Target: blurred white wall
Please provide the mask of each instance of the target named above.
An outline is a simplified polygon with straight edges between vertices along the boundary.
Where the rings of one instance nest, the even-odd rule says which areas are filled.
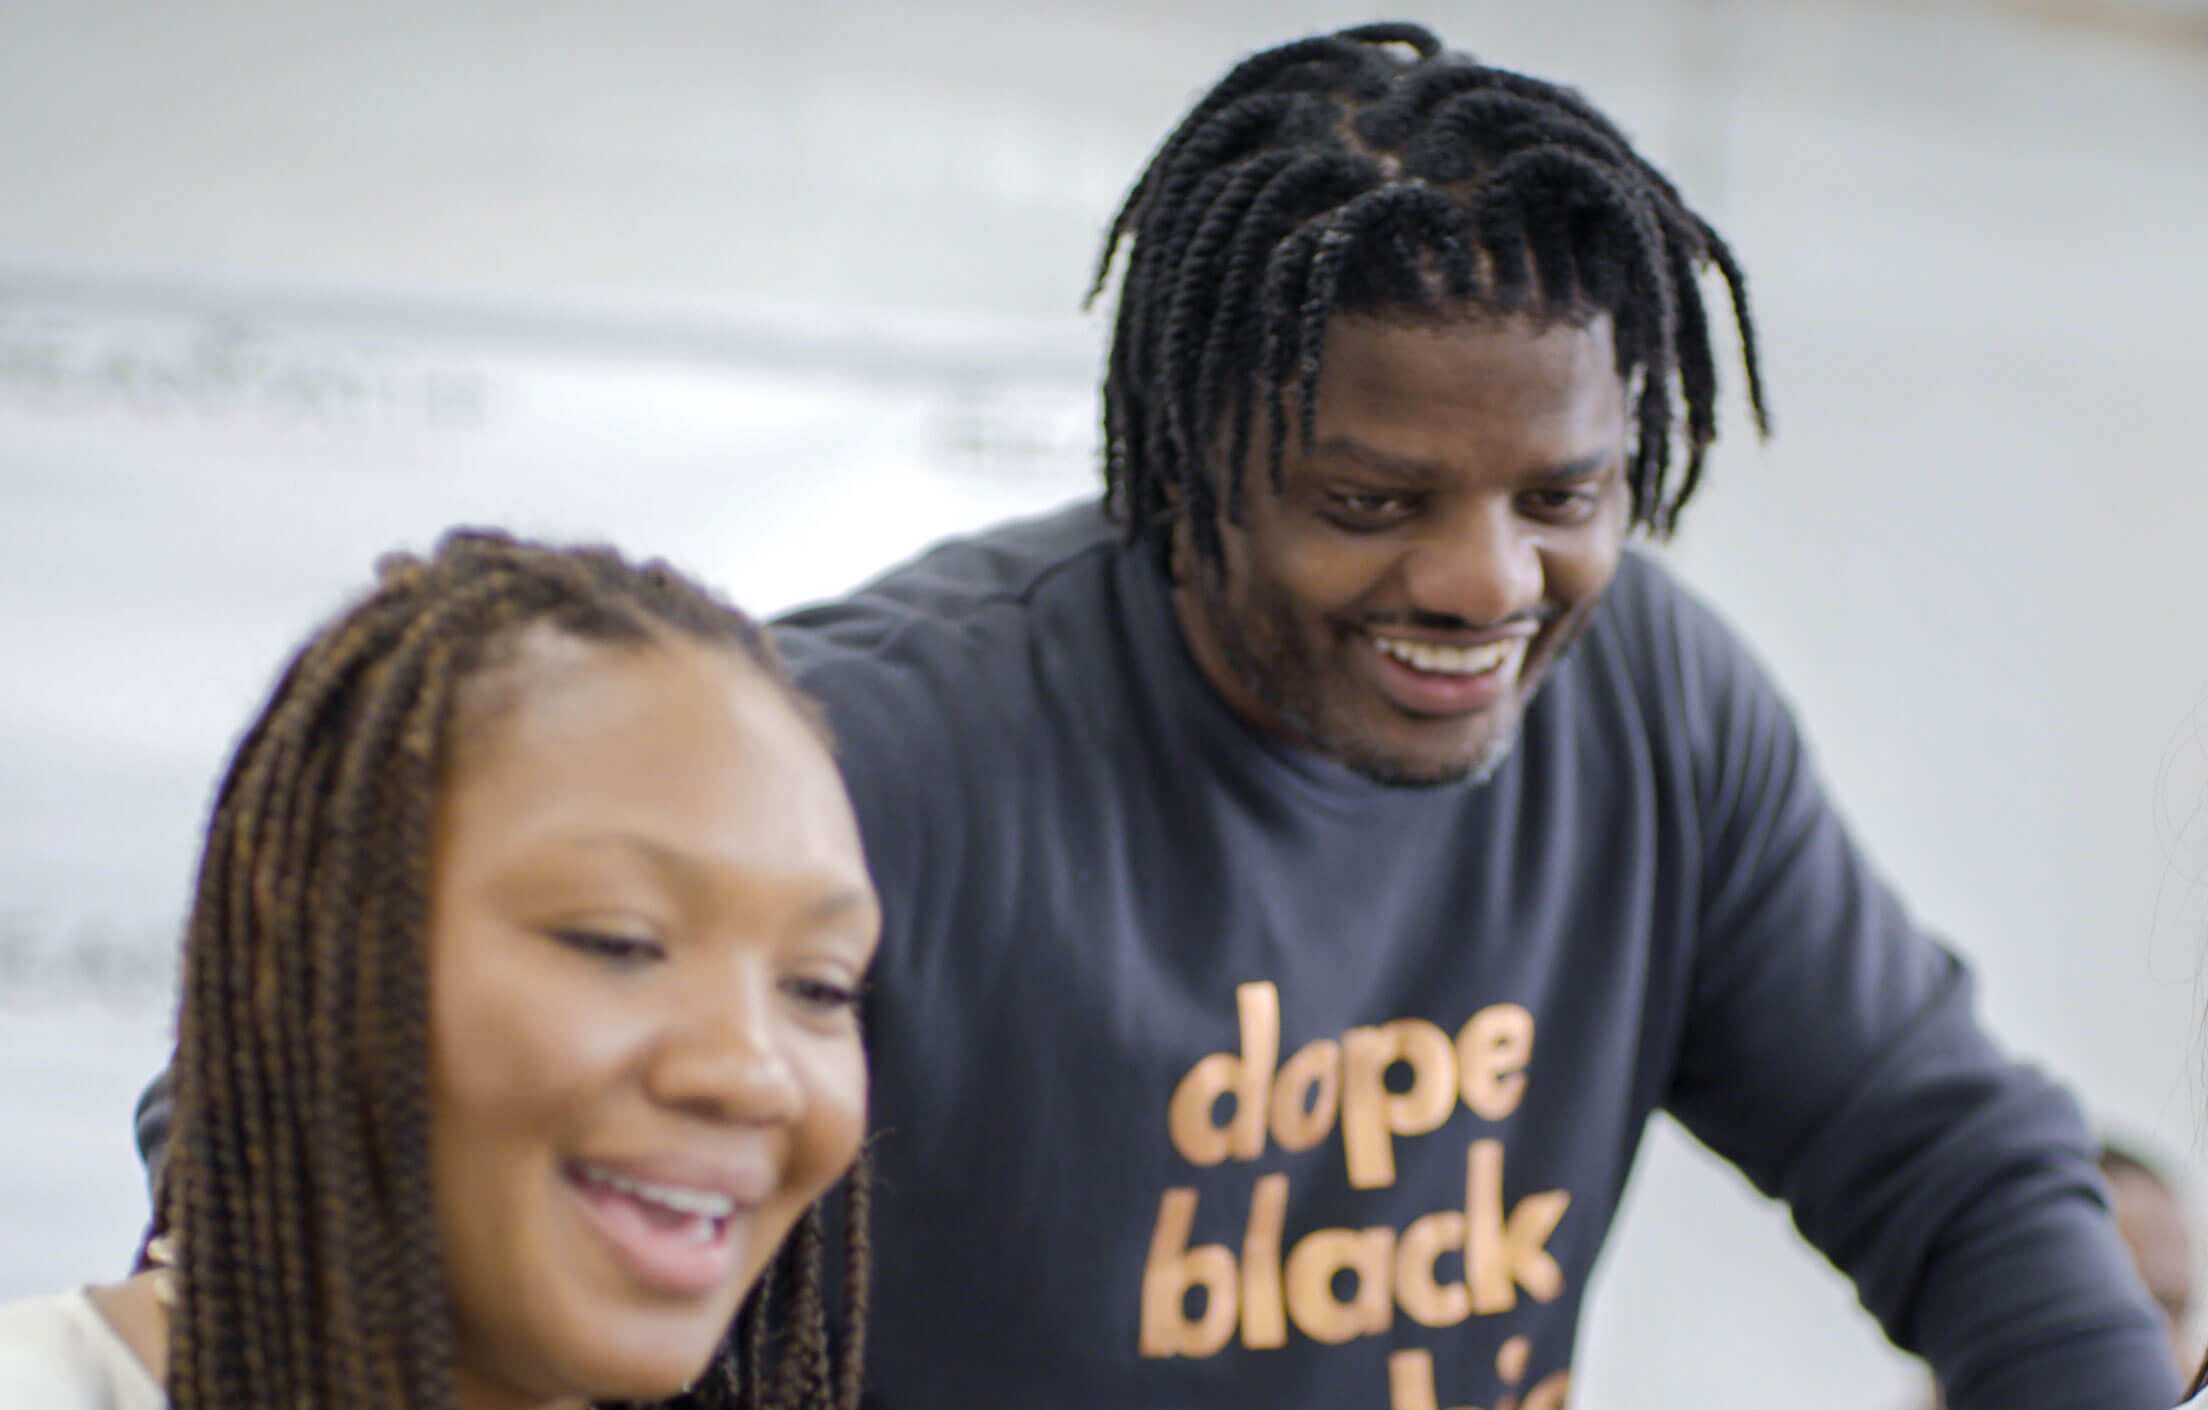
[[[1104,221],[1166,125],[1242,50],[1380,12],[1328,3],[577,3],[202,4],[12,0],[0,17],[0,623],[0,1225],[0,1298],[114,1270],[142,1217],[126,1109],[167,1043],[152,939],[174,920],[209,779],[285,645],[362,576],[375,549],[472,515],[669,552],[762,609],[836,587],[927,536],[1081,490],[1095,323],[1073,315]],[[1485,58],[1576,82],[1626,126],[1729,236],[1750,270],[1780,435],[1759,451],[1737,420],[1673,556],[1760,647],[1801,707],[1836,791],[1919,912],[1977,963],[1989,1019],[2012,1046],[2069,1074],[2104,1119],[2193,1160],[2208,1099],[2200,1048],[2208,721],[2208,464],[2200,387],[2208,369],[2208,57],[2199,5],[1592,1],[1401,6]],[[1831,1275],[1739,1181],[1667,1131],[1652,1144],[1604,1269],[1583,1343],[1581,1405],[1905,1406],[1914,1383]],[[260,358],[208,407],[174,385],[227,326]]]

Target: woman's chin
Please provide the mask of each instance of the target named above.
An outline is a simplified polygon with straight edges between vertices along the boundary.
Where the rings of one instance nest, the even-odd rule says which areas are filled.
[[[655,1402],[676,1396],[703,1379],[711,1369],[719,1338],[699,1342],[695,1337],[678,1346],[659,1346],[642,1337],[623,1347],[607,1347],[587,1365],[577,1365],[573,1393],[590,1402]]]
[[[481,1369],[463,1366],[462,1379],[514,1385],[525,1380],[531,1392],[545,1399],[575,1399],[590,1403],[660,1401],[676,1396],[709,1374],[727,1323],[700,1327],[693,1318],[678,1319],[682,1325],[669,1325],[669,1318],[609,1315],[558,1339],[556,1352],[538,1357],[534,1375],[481,1375]]]

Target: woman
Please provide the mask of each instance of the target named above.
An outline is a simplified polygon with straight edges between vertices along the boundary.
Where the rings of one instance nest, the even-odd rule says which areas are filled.
[[[454,533],[430,560],[392,559],[372,594],[308,641],[237,750],[214,807],[185,950],[175,1122],[144,1271],[122,1283],[0,1309],[0,1403],[108,1410],[179,1410],[495,1410],[673,1399],[680,1406],[856,1404],[864,1281],[864,1183],[849,1184],[845,1326],[830,1348],[821,1199],[852,1165],[863,1139],[866,1077],[855,1006],[880,923],[853,819],[821,731],[757,627],[660,564],[634,568],[606,550],[556,551],[485,533]]]

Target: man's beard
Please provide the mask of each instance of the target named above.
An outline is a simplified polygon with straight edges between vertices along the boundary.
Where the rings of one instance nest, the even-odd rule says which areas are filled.
[[[1327,698],[1326,668],[1298,628],[1293,609],[1276,593],[1253,587],[1240,607],[1228,601],[1217,569],[1205,564],[1190,574],[1187,586],[1226,667],[1255,701],[1268,710],[1295,744],[1332,758],[1376,784],[1392,788],[1436,788],[1459,784],[1484,785],[1504,766],[1516,746],[1523,715],[1515,715],[1495,737],[1480,742],[1467,756],[1438,763],[1408,757],[1373,738]]]

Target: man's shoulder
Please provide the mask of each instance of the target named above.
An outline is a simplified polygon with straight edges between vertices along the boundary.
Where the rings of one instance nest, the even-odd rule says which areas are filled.
[[[1114,598],[1122,546],[1117,529],[1096,505],[1006,524],[935,546],[846,596],[791,613],[775,622],[777,638],[800,686],[825,711],[878,880],[891,895],[914,883],[916,850],[947,838],[954,842],[976,825],[971,809],[978,798],[1006,803],[1005,779],[1014,778],[1073,712],[1107,709],[1096,692],[1067,694],[1069,671],[1091,681],[1108,674],[1118,638]],[[957,827],[935,827],[923,819],[958,818]]]
[[[1093,503],[1007,524],[941,543],[840,599],[800,609],[775,622],[777,640],[800,687],[824,707],[849,778],[888,771],[910,777],[1007,746],[1046,711],[1045,699],[1069,662],[1088,674],[1119,650],[1114,607],[1118,563],[1127,550],[1116,525]]]
[[[1605,594],[1602,617],[1609,630],[1630,641],[1646,644],[1684,630],[1695,635],[1709,634],[1730,641],[1731,632],[1704,601],[1655,553],[1635,546],[1622,554],[1614,579]]]
[[[799,608],[775,620],[776,635],[800,681],[811,687],[817,676],[843,668],[911,663],[938,655],[964,655],[983,642],[997,644],[1030,631],[1038,601],[1048,594],[1059,604],[1093,599],[1121,544],[1120,530],[1092,501],[940,542],[843,597]]]
[[[1655,554],[1637,549],[1625,552],[1588,632],[1600,645],[1596,651],[1605,671],[1627,677],[1637,690],[1675,696],[1692,679],[1731,673],[1746,655],[1738,635],[1707,602]]]
[[[1636,733],[1671,746],[1705,751],[1744,717],[1779,702],[1766,671],[1736,630],[1656,554],[1636,549],[1625,554],[1571,665],[1566,693],[1606,702],[1586,717],[1609,728],[1631,719]]]

